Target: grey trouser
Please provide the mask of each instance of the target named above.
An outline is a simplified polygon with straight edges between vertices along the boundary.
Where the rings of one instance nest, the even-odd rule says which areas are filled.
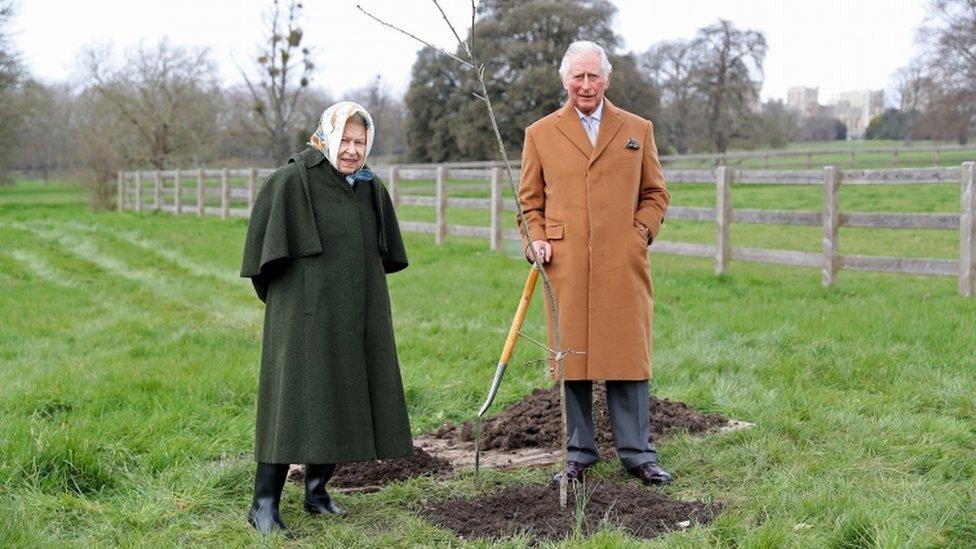
[[[618,456],[625,467],[630,469],[648,462],[658,462],[657,453],[649,441],[650,427],[650,394],[647,380],[641,381],[606,381],[607,393],[607,405],[611,422],[613,441]],[[567,459],[588,466],[599,460],[599,453],[595,442],[592,415],[592,381],[566,381],[567,426],[569,438]]]

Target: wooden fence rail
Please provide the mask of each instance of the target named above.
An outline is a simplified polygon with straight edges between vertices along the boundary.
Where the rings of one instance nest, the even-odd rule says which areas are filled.
[[[959,294],[970,298],[976,288],[976,187],[973,162],[964,163],[958,168],[866,170],[841,170],[833,166],[811,171],[745,171],[723,166],[711,170],[665,169],[665,179],[671,184],[715,182],[716,208],[673,206],[668,209],[667,218],[715,222],[715,244],[655,241],[649,249],[656,253],[713,258],[717,275],[727,273],[732,260],[821,268],[823,286],[830,286],[842,269],[958,277]],[[400,221],[403,231],[433,234],[437,244],[442,244],[450,234],[488,239],[490,250],[499,250],[505,241],[519,241],[519,231],[502,227],[511,225],[515,204],[502,198],[507,185],[496,162],[430,165],[398,165],[387,168],[387,181],[395,207],[422,206],[435,208],[435,222]],[[272,170],[243,169],[118,172],[118,203],[121,209],[141,211],[147,207],[177,214],[192,212],[199,216],[249,217],[259,178],[265,179]],[[922,184],[961,182],[960,213],[900,213],[840,212],[838,196],[841,185]],[[959,260],[848,255],[840,253],[839,229],[843,227],[950,230],[959,230]],[[822,211],[732,209],[731,200],[733,181],[736,185],[759,184],[796,185],[821,185],[824,191]],[[823,253],[732,246],[731,223],[821,226],[823,231]],[[448,211],[457,208],[489,211],[488,227],[448,224]],[[448,179],[484,181],[473,187],[489,191],[490,198],[449,197],[449,190],[463,185],[448,184]],[[434,178],[434,183],[432,195],[404,194],[405,181]],[[144,203],[145,181],[153,182],[152,203]],[[193,205],[183,202],[187,192],[196,196]],[[219,207],[207,205],[207,198],[219,197]],[[243,179],[244,185],[233,186]]]
[[[676,155],[664,155],[660,157],[662,164],[667,165],[682,162],[706,161],[720,167],[750,159],[763,159],[763,169],[769,168],[770,159],[787,158],[804,158],[807,169],[813,167],[813,158],[820,156],[847,156],[849,167],[855,167],[857,155],[876,154],[890,155],[892,167],[898,167],[901,161],[900,155],[916,153],[931,154],[934,166],[939,166],[942,153],[976,151],[976,144],[965,145],[930,145],[891,147],[837,147],[826,149],[787,150],[739,151],[723,153],[707,153]]]
[[[814,158],[828,156],[832,157],[846,156],[848,160],[848,167],[852,169],[857,165],[857,155],[884,154],[891,156],[891,167],[898,167],[903,161],[903,155],[916,154],[931,154],[933,165],[939,167],[943,153],[964,152],[976,152],[976,144],[957,145],[942,144],[938,145],[920,145],[893,147],[837,147],[821,149],[741,151],[721,153],[704,153],[660,156],[661,163],[666,166],[684,162],[709,162],[716,167],[725,166],[752,159],[763,159],[762,170],[770,169],[770,160],[784,158],[802,158],[807,169],[815,167]],[[445,163],[443,165],[455,174],[451,179],[465,179],[466,171],[479,169],[485,171],[494,167],[504,167],[499,161],[469,161]],[[401,168],[407,170],[432,170],[432,164],[399,164]],[[476,179],[486,179],[483,175]]]

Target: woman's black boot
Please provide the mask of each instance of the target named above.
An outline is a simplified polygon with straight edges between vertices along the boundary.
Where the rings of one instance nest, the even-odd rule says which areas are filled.
[[[326,490],[325,486],[332,476],[336,468],[336,464],[307,464],[305,472],[305,493],[304,508],[311,514],[323,514],[344,515],[345,511],[334,503]]]
[[[289,468],[288,464],[280,464],[258,463],[255,479],[254,495],[252,505],[247,515],[248,521],[257,531],[263,534],[269,534],[278,531],[286,537],[292,537],[281,518],[279,509],[281,496]]]

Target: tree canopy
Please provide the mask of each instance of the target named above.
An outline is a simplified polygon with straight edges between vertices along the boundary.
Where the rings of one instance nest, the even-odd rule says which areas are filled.
[[[657,110],[659,94],[649,79],[639,71],[633,56],[615,54],[621,40],[611,27],[616,8],[606,0],[527,0],[487,0],[479,6],[479,17],[472,30],[477,54],[486,67],[485,77],[503,139],[510,153],[517,157],[521,147],[525,128],[534,121],[560,108],[566,99],[558,73],[559,64],[569,44],[578,39],[592,40],[604,47],[613,66],[607,97],[620,107],[644,117],[651,117]],[[427,47],[420,52],[413,67],[411,82],[406,95],[408,156],[413,160],[431,162],[464,159],[479,160],[500,158],[483,103],[472,96],[478,80],[471,69]]]

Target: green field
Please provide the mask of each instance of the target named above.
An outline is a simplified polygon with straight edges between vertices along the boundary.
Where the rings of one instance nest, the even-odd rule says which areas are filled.
[[[300,511],[300,490],[286,487],[283,517],[299,536],[297,542],[259,539],[244,522],[253,471],[251,456],[262,309],[246,281],[237,278],[245,221],[151,213],[90,213],[86,196],[71,185],[24,182],[0,188],[0,546],[227,546],[254,545],[351,546],[488,545],[459,539],[419,518],[413,510],[423,502],[476,491],[469,474],[448,481],[417,479],[366,495],[335,496],[352,515],[342,519],[312,518]],[[678,436],[659,443],[663,463],[678,479],[664,490],[675,497],[723,502],[724,512],[711,524],[657,539],[651,547],[974,547],[976,538],[976,301],[958,298],[955,279],[841,272],[838,283],[824,291],[818,271],[733,262],[730,275],[715,278],[711,260],[651,255],[655,284],[655,394],[757,424],[753,429],[704,437]],[[484,396],[528,267],[523,260],[487,251],[486,241],[450,237],[440,248],[430,236],[406,235],[412,267],[390,278],[397,336],[413,430],[419,435],[445,422],[469,419]],[[916,191],[902,186],[842,190],[842,208],[888,211],[957,211],[959,186]],[[913,253],[952,257],[952,231],[903,231],[841,240],[867,254]],[[496,403],[496,409],[547,383],[536,348],[520,345]],[[733,190],[736,207],[817,209],[818,189],[754,187]],[[732,239],[802,249],[808,236],[770,225]],[[609,528],[593,537],[569,540],[565,546],[608,547],[640,544]],[[667,222],[660,237],[668,240],[705,239],[709,224]],[[547,481],[551,470],[488,474],[488,485]],[[706,186],[675,186],[675,205],[708,205],[712,199]],[[525,327],[536,338],[544,333],[537,299]],[[597,475],[615,474],[616,462],[598,466]]]

